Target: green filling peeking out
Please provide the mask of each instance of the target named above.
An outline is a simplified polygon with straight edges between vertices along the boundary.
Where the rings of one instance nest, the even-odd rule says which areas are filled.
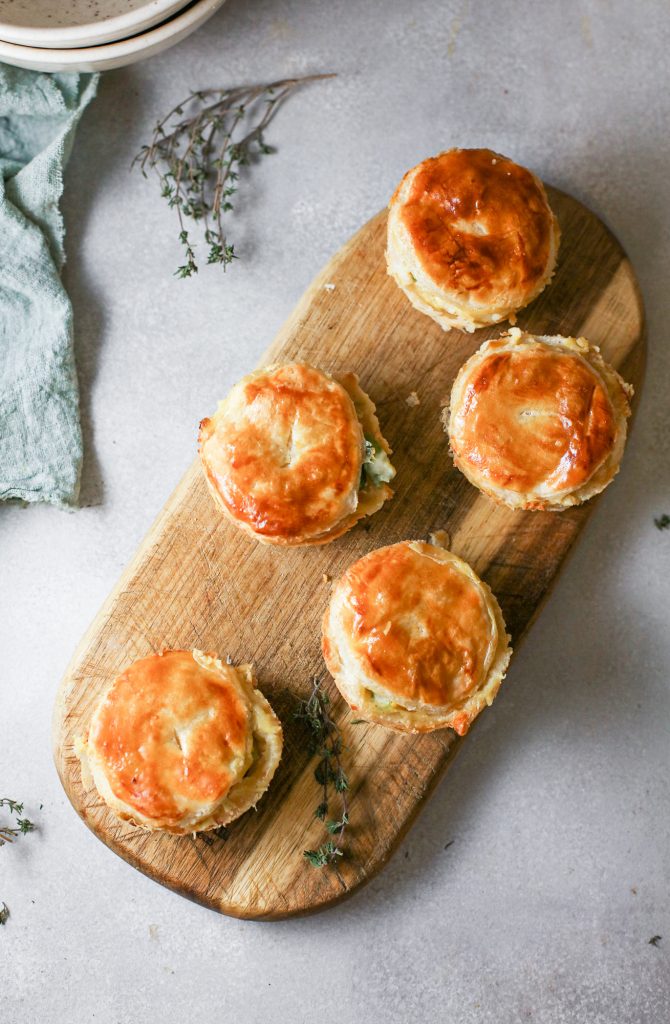
[[[366,690],[375,705],[384,710],[406,710],[397,704],[376,694],[370,690]]]
[[[387,454],[379,444],[365,436],[365,455],[362,467],[359,489],[369,483],[372,487],[377,487],[392,480],[395,475],[395,470],[392,465]]]

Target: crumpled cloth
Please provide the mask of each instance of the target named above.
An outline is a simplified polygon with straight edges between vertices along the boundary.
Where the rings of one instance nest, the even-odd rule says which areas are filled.
[[[71,506],[77,503],[82,457],[77,378],[74,359],[72,308],[59,276],[65,259],[63,244],[64,228],[58,204],[63,190],[63,171],[72,147],[76,125],[97,90],[98,75],[66,73],[45,74],[0,64],[0,498]]]

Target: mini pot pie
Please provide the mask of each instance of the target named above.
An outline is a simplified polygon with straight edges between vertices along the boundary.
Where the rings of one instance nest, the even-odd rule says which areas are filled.
[[[508,319],[513,323],[515,313],[536,298],[553,276],[560,239],[559,225],[549,205],[542,182],[528,170],[489,149],[452,149],[420,163],[405,175],[389,203],[387,259],[388,271],[416,308],[436,320],[445,330],[455,327],[468,332]]]
[[[282,727],[265,697],[258,691],[251,665],[234,666],[222,663],[216,656],[198,651],[173,650],[135,661],[115,680],[94,711],[87,739],[76,742],[84,779],[91,780],[105,803],[121,818],[146,829],[160,830],[180,835],[213,829],[225,825],[255,806],[268,787],[278,765],[282,750]]]
[[[535,510],[559,510],[581,503],[602,491],[616,475],[625,445],[632,389],[584,338],[537,337],[513,328],[506,335],[484,344],[462,367],[453,385],[449,409],[443,411],[455,464],[476,487],[492,498],[512,508]]]
[[[374,550],[350,566],[335,586],[323,623],[323,655],[341,695],[359,717],[396,730],[415,733],[450,727],[463,736],[478,713],[493,702],[507,668],[511,652],[500,607],[491,591],[465,562],[444,548],[423,542],[409,541]]]
[[[307,545],[327,543],[345,533],[361,518],[375,513],[393,493],[387,484],[396,474],[389,460],[391,450],[380,430],[373,402],[360,388],[356,374],[346,373],[335,377],[306,363],[274,365],[255,371],[235,385],[212,418],[201,421],[199,437],[200,457],[210,491],[225,515],[240,528],[263,543],[282,545]]]

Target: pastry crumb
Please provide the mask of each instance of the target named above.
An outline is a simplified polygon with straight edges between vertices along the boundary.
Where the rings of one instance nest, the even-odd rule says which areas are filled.
[[[410,407],[415,407],[420,404],[420,400],[416,391],[414,391],[409,394],[405,400],[406,404]]]
[[[445,549],[449,549],[451,539],[449,533],[441,529],[439,529],[430,534],[429,540],[432,545],[441,547]]]
[[[324,289],[331,292],[335,290],[336,286],[334,283],[327,283],[323,285]]]
[[[323,581],[323,582],[329,583],[332,579],[331,575],[327,573],[323,573],[322,577]]]

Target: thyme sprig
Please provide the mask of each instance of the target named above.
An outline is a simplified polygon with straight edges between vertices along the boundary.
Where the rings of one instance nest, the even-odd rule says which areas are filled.
[[[6,808],[13,817],[15,821],[9,825],[0,824],[0,846],[11,843],[20,835],[24,835],[34,830],[35,826],[33,822],[27,818],[23,817],[24,807],[23,803],[14,800],[10,798],[0,798],[0,808]],[[11,913],[6,903],[0,901],[0,926],[5,925]]]
[[[0,798],[0,808],[6,807],[14,817],[15,821],[13,825],[7,826],[0,824],[0,846],[13,842],[15,838],[22,834],[27,834],[35,829],[34,823],[30,820],[21,816],[23,814],[24,804],[8,798]]]
[[[323,690],[319,679],[315,677],[312,682],[312,691],[307,700],[301,702],[294,716],[305,723],[310,732],[309,749],[311,755],[318,755],[319,759],[313,774],[321,787],[321,799],[313,815],[323,822],[331,838],[316,849],[304,850],[303,855],[313,867],[322,868],[328,865],[335,865],[344,854],[343,839],[349,820],[347,792],[350,786],[342,764],[343,743],[340,730],[330,714],[330,698]],[[339,798],[339,818],[328,817],[332,799],[333,789]]]
[[[186,225],[192,221],[200,225],[207,248],[207,264],[220,264],[225,269],[237,256],[233,243],[229,241],[223,222],[224,214],[233,209],[232,198],[237,191],[240,169],[274,150],[265,142],[264,133],[282,104],[292,91],[304,84],[333,77],[331,73],[289,78],[265,84],[224,89],[207,89],[193,92],[157,123],[150,143],[141,147],[133,162],[147,178],[149,169],[155,171],[160,181],[162,197],[178,212],[179,238],[186,260],[175,272],[177,277],[186,278],[198,272],[195,244]]]
[[[654,524],[660,531],[670,528],[670,515],[665,513],[654,519]]]

